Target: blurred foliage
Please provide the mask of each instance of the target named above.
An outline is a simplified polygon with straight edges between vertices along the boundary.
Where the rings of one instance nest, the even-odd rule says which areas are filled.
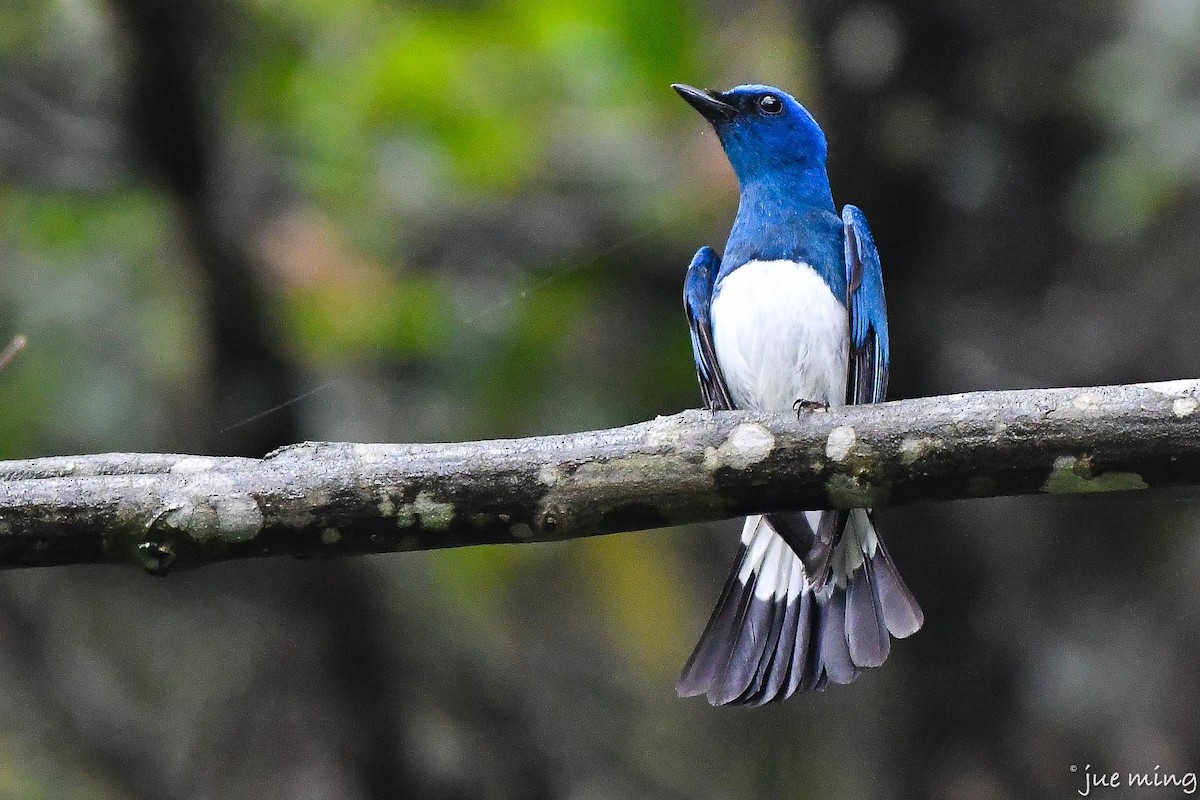
[[[1200,8],[1185,0],[1165,0],[1136,9],[1123,39],[1087,60],[1081,68],[1085,98],[1112,122],[1120,137],[1083,172],[1076,210],[1088,234],[1106,238],[1136,234],[1170,212],[1200,175],[1200,103],[1195,84],[1196,54],[1200,45]],[[1156,57],[1147,59],[1146,53],[1153,51]]]
[[[696,246],[722,243],[737,191],[714,138],[667,86],[675,81],[722,87],[753,80],[786,86],[813,109],[829,133],[835,197],[865,208],[885,258],[896,348],[893,394],[1197,375],[1195,254],[1200,223],[1200,16],[1187,0],[1039,3],[706,4],[605,0],[409,3],[258,0],[30,0],[0,7],[0,342],[24,332],[30,344],[0,376],[0,459],[88,451],[203,449],[286,414],[307,439],[434,441],[588,429],[633,422],[699,402],[678,291]],[[0,593],[0,797],[396,797],[729,797],[1033,797],[1076,789],[1066,765],[1108,759],[1115,770],[1200,763],[1195,722],[1174,712],[1195,707],[1196,607],[1188,586],[1200,561],[1189,498],[1170,503],[1001,501],[881,513],[887,537],[926,608],[929,627],[853,687],[748,715],[675,700],[670,685],[719,590],[733,538],[676,531],[581,542],[413,554],[328,564],[266,562],[226,566],[160,583],[96,568],[6,575]],[[210,302],[214,280],[265,287],[266,344],[294,366],[301,384],[237,417],[222,416],[212,399],[247,389],[225,381],[209,317],[242,311]],[[175,114],[191,128],[147,155],[146,123]],[[177,70],[185,93],[146,97],[145,64]],[[1132,530],[1154,546],[1129,556]]]
[[[0,296],[6,327],[30,332],[30,347],[3,375],[4,414],[0,416],[0,452],[5,457],[75,451],[82,443],[111,441],[152,448],[156,438],[139,432],[153,415],[138,396],[156,386],[162,391],[182,390],[197,368],[195,325],[188,312],[187,274],[178,267],[188,256],[171,242],[174,227],[170,211],[148,191],[123,189],[97,196],[0,188],[0,247],[5,254],[5,271]]]
[[[259,1],[246,10],[253,46],[241,49],[229,88],[231,114],[250,129],[259,129],[287,155],[295,181],[365,245],[387,252],[393,243],[383,218],[424,213],[450,202],[478,202],[528,191],[531,181],[550,186],[592,185],[623,194],[615,213],[634,219],[675,193],[658,185],[654,149],[662,149],[662,87],[676,75],[695,73],[696,8],[686,3],[639,4],[620,2],[517,2],[468,6],[313,3],[303,5]]]

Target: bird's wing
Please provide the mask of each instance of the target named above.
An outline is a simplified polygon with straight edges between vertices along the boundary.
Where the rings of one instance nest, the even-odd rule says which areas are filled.
[[[844,240],[850,335],[850,351],[847,402],[853,404],[882,402],[886,393],[888,377],[889,350],[886,308],[880,260],[865,217],[857,207],[848,204],[843,210]]]
[[[714,410],[729,410],[735,408],[716,358],[710,315],[713,288],[721,261],[712,248],[705,246],[699,249],[693,258],[686,274],[684,289],[684,304],[689,326],[692,346],[700,386],[706,409]]]

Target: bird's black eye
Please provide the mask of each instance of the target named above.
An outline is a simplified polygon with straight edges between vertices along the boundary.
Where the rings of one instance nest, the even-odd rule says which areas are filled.
[[[776,95],[767,94],[758,99],[758,107],[765,113],[772,115],[778,114],[783,110],[783,105],[780,99]]]

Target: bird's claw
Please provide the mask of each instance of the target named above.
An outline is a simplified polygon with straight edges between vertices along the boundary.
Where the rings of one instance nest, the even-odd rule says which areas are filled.
[[[793,409],[796,411],[798,418],[804,411],[813,412],[824,412],[829,410],[829,404],[826,402],[802,399],[797,399],[793,405]]]

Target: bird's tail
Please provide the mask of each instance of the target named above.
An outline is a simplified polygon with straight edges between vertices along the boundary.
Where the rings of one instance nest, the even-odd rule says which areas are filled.
[[[828,684],[853,682],[860,669],[882,665],[890,649],[889,635],[904,639],[923,625],[923,614],[875,532],[868,511],[857,509],[847,512],[805,512],[792,521],[815,533],[810,540],[820,544],[819,530],[828,529],[829,514],[839,514],[843,530],[834,532],[832,547],[825,547],[815,567],[812,558],[799,557],[764,515],[746,518],[737,559],[718,603],[676,686],[681,697],[706,694],[710,703],[758,705],[787,697],[797,691],[824,690]]]

